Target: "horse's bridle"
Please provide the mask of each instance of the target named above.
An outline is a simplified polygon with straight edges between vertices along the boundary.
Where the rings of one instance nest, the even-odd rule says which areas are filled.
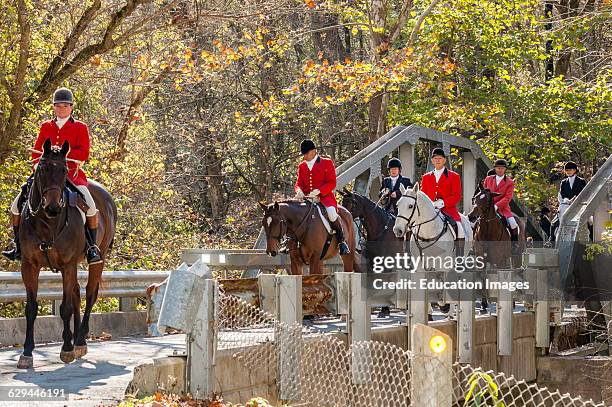
[[[27,201],[29,215],[32,217],[37,217],[39,221],[43,223],[53,234],[51,241],[43,241],[39,236],[35,229],[34,231],[34,235],[39,242],[39,249],[45,254],[49,267],[54,273],[58,273],[59,271],[52,263],[48,252],[53,248],[57,239],[63,232],[68,224],[68,216],[67,214],[64,222],[57,222],[61,229],[56,228],[52,228],[50,224],[44,219],[38,215],[43,207],[43,203],[45,194],[50,191],[57,190],[60,194],[60,208],[64,208],[66,205],[64,190],[61,185],[54,185],[46,187],[43,189],[40,188],[39,174],[35,173],[33,184],[35,183],[40,196],[38,206],[34,210],[31,201],[33,188],[30,187],[29,195]]]
[[[38,179],[39,175],[36,170],[34,178],[34,182],[36,182],[40,199],[37,207],[34,210],[31,202],[32,192],[31,188],[27,201],[28,205],[29,211],[32,216],[37,216],[40,211],[43,207],[43,203],[44,199],[46,193],[50,191],[57,190],[61,197],[60,202],[60,208],[64,208],[66,203],[65,198],[63,191],[65,186],[56,185],[48,186],[41,190],[39,185],[40,183]],[[66,169],[68,164],[64,163]]]
[[[385,225],[380,234],[374,238],[371,238],[372,241],[376,241],[383,236],[388,229],[389,224],[391,220],[395,219],[395,216],[382,208],[378,206],[379,201],[375,203],[372,200],[373,208],[364,215],[357,217],[363,220],[365,216],[369,216],[373,214],[377,209],[381,209],[385,214],[387,218]],[[351,198],[351,201],[358,202],[352,198]],[[362,195],[357,194],[358,197]]]
[[[286,236],[288,227],[286,221],[282,215],[281,214],[279,223],[280,225],[280,232],[278,236],[275,236],[271,235],[270,237],[279,241],[280,242],[283,237]],[[284,233],[283,231],[284,228]]]
[[[409,217],[406,217],[398,213],[397,218],[403,218],[407,223],[407,229],[417,228],[416,233],[413,233],[414,239],[416,245],[419,250],[421,257],[423,252],[423,251],[435,245],[441,237],[445,234],[448,229],[448,221],[440,216],[440,210],[436,211],[436,215],[432,218],[424,222],[417,224],[413,224],[412,219],[416,210],[418,215],[420,215],[420,211],[417,204],[417,198],[409,195],[402,195],[402,197],[410,198],[414,200],[415,202],[413,209]],[[420,228],[424,225],[433,221],[439,216],[443,222],[443,227],[440,233],[436,236],[432,238],[424,238],[419,236]],[[431,244],[422,247],[418,242],[432,242]]]

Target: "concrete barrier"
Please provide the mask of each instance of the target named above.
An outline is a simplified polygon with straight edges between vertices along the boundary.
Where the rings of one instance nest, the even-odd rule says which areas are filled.
[[[131,311],[126,312],[92,313],[90,317],[90,335],[99,336],[104,332],[116,337],[147,333],[146,315],[146,311]],[[35,322],[34,339],[36,344],[62,341],[63,322],[59,316],[50,315],[48,316],[38,316]],[[0,319],[0,346],[5,346],[22,345],[25,338],[26,326],[26,322],[25,318],[10,318],[8,319]]]

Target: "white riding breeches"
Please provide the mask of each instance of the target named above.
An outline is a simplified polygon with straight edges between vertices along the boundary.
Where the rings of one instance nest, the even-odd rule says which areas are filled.
[[[332,223],[336,221],[338,218],[338,214],[336,208],[333,206],[328,206],[330,207],[325,207],[329,219]]]
[[[21,193],[15,197],[15,198],[10,208],[10,212],[14,215],[17,216],[21,215],[20,214],[18,207],[18,203]]]
[[[465,237],[465,233],[462,222],[460,221],[456,221],[457,227],[458,236],[456,237],[459,239],[464,239]]]
[[[82,193],[89,208],[86,213],[87,217],[95,216],[97,214],[97,210],[95,202],[87,187],[83,185],[75,187]],[[17,216],[21,214],[20,213],[18,207],[18,203],[20,195],[19,193],[14,200],[11,206],[10,210],[12,214]]]
[[[82,193],[89,208],[86,213],[86,217],[91,217],[96,215],[98,211],[94,200],[90,192],[87,187],[88,186],[82,185],[80,185],[75,187]]]
[[[516,229],[518,226],[518,224],[514,216],[510,216],[512,217],[507,218],[508,224],[509,224],[511,229]]]

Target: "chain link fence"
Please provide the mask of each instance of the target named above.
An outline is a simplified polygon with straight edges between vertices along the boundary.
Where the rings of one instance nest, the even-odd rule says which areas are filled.
[[[547,389],[501,373],[486,372],[468,365],[446,364],[436,357],[418,355],[391,344],[374,341],[347,343],[340,334],[324,333],[298,323],[288,324],[277,321],[274,316],[236,297],[220,293],[217,318],[217,349],[232,349],[234,357],[245,367],[245,372],[267,369],[271,378],[275,376],[279,399],[289,405],[300,406],[401,406],[424,407],[454,406],[473,407],[604,407],[603,403],[598,403]]]

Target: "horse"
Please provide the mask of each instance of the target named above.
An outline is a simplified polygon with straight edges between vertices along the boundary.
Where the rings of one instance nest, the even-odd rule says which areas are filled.
[[[411,253],[418,253],[422,256],[440,248],[444,242],[455,242],[455,234],[441,210],[435,208],[430,198],[418,188],[420,184],[416,183],[413,188],[406,188],[401,184],[400,189],[402,196],[397,202],[398,212],[393,230],[397,237],[403,237],[408,231],[412,229],[411,244]],[[469,253],[472,240],[472,229],[464,227],[465,237],[464,253]],[[469,225],[469,219],[461,213],[462,225]]]
[[[84,259],[86,243],[83,218],[78,208],[68,204],[70,200],[66,190],[68,169],[66,163],[70,145],[65,141],[61,148],[53,146],[48,138],[44,143],[42,157],[34,172],[33,181],[28,194],[26,204],[22,207],[19,235],[22,247],[21,273],[26,291],[26,306],[25,311],[27,327],[23,351],[16,367],[24,369],[33,368],[34,326],[38,307],[37,298],[39,274],[42,267],[48,267],[55,271],[61,272],[63,285],[63,296],[60,308],[60,314],[64,324],[60,358],[65,364],[86,355],[90,313],[97,299],[104,263],[89,265],[85,310],[82,321],[80,317],[80,288],[77,278],[77,265]],[[117,215],[117,208],[110,194],[99,184],[90,180],[88,187],[96,203],[100,219],[97,236],[97,242],[103,261],[111,248],[115,231]],[[74,343],[70,324],[71,318],[74,318]]]
[[[427,265],[430,258],[442,258],[442,256],[457,256],[457,246],[455,242],[455,233],[441,210],[436,209],[428,196],[421,191],[418,182],[411,188],[406,188],[401,184],[400,189],[402,196],[397,202],[398,214],[393,229],[394,233],[398,238],[406,235],[408,231],[413,231],[410,240],[410,252],[413,256],[417,253],[423,261],[419,264],[424,270],[432,269]],[[462,255],[470,252],[472,240],[471,228],[464,226],[465,236]],[[445,304],[440,297],[438,303],[442,312],[448,312],[451,304]],[[461,214],[463,225],[469,225],[469,220],[465,215]]]
[[[343,196],[342,204],[351,214],[354,219],[361,219],[366,233],[366,245],[362,254],[368,263],[367,270],[371,270],[373,258],[377,256],[393,256],[404,251],[403,240],[397,237],[393,232],[393,226],[395,222],[395,216],[387,211],[365,196],[350,191],[345,188],[338,193]],[[378,316],[382,318],[390,314],[390,308],[385,306],[381,310]]]
[[[484,257],[493,266],[499,268],[506,268],[511,266],[517,266],[521,264],[521,253],[524,252],[526,244],[525,237],[525,225],[519,218],[515,216],[519,227],[519,252],[513,255],[512,250],[510,233],[495,209],[493,199],[501,194],[486,189],[481,182],[473,197],[473,208],[468,217],[471,221],[475,221],[474,228],[474,250],[476,255]]]
[[[303,275],[303,266],[308,265],[310,269],[310,274],[322,274],[322,261],[336,256],[339,252],[337,238],[333,235],[329,235],[317,209],[317,204],[308,200],[304,201],[287,200],[270,204],[258,202],[264,212],[262,223],[266,236],[266,253],[271,256],[277,256],[282,241],[286,236],[298,243],[289,252],[291,263],[290,273],[294,275]],[[346,208],[338,205],[338,213],[342,223],[346,241],[350,250],[349,254],[341,255],[344,272],[354,272],[355,263],[354,259],[355,253],[355,231],[353,225],[353,218]]]

